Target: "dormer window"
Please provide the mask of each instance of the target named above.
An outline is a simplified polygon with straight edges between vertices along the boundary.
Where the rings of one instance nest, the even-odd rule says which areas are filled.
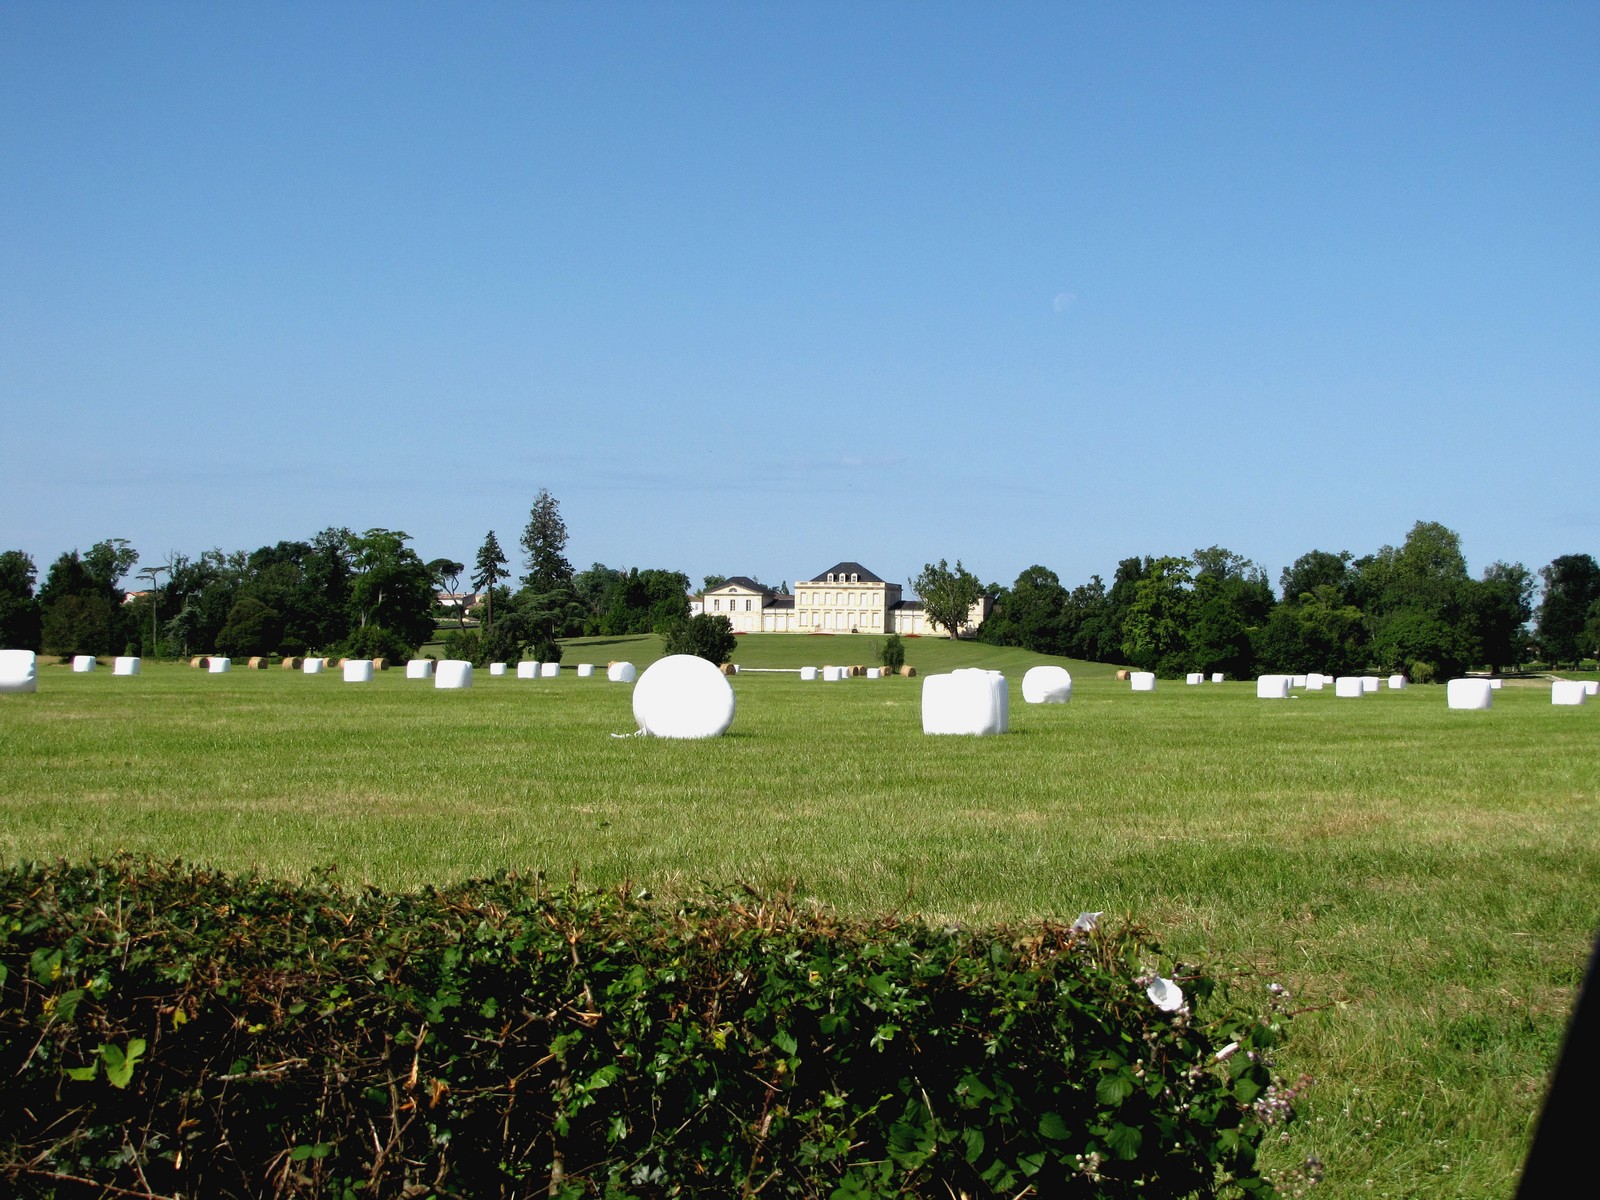
[[[827,575],[827,582],[831,584],[835,581],[834,573],[830,572]]]
[[[858,573],[852,572],[850,576],[850,583],[858,583]]]

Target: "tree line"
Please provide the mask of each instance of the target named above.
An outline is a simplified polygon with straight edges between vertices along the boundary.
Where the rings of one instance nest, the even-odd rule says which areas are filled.
[[[131,653],[149,657],[331,654],[349,657],[404,659],[413,655],[446,624],[446,652],[478,662],[559,658],[558,639],[586,634],[620,634],[669,630],[689,617],[687,575],[670,571],[609,568],[599,563],[576,573],[564,555],[568,534],[555,497],[542,490],[534,500],[521,540],[525,573],[515,578],[493,530],[488,533],[471,568],[450,558],[423,562],[402,530],[327,528],[308,540],[281,541],[251,552],[207,550],[194,557],[177,552],[129,577],[140,556],[125,539],[115,538],[63,554],[51,564],[41,585],[31,556],[16,550],[0,553],[0,645],[58,655]],[[459,596],[468,580],[484,597],[474,608],[440,605],[439,592]],[[136,580],[148,585],[126,603],[125,585]]]
[[[997,604],[977,636],[984,641],[1095,661],[1130,665],[1171,678],[1199,670],[1246,677],[1268,671],[1346,673],[1370,670],[1405,673],[1417,681],[1448,677],[1478,666],[1497,671],[1535,661],[1574,665],[1600,648],[1600,565],[1588,554],[1562,555],[1537,573],[1543,584],[1542,604],[1534,606],[1536,575],[1520,563],[1494,562],[1476,579],[1470,578],[1457,533],[1435,522],[1417,521],[1400,547],[1386,546],[1359,559],[1349,552],[1309,551],[1282,572],[1276,595],[1261,566],[1217,545],[1184,556],[1132,557],[1121,560],[1108,586],[1099,575],[1069,590],[1047,567],[1030,565],[1009,588],[991,585]]]

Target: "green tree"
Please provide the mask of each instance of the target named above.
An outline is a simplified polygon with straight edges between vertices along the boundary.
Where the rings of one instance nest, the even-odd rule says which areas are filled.
[[[905,665],[906,652],[904,641],[899,633],[891,633],[881,648],[880,660],[884,668],[892,672],[898,673]]]
[[[702,592],[709,591],[720,586],[728,581],[728,577],[721,574],[708,574],[703,577],[702,588]]]
[[[1576,664],[1581,654],[1579,639],[1585,627],[1590,608],[1600,596],[1600,566],[1589,554],[1569,554],[1557,558],[1540,570],[1544,591],[1538,615],[1537,631],[1541,650],[1546,661],[1555,666],[1565,662]]]
[[[1264,571],[1248,559],[1217,546],[1195,551],[1193,560],[1196,567],[1192,597],[1188,668],[1208,672],[1223,672],[1233,676],[1250,675],[1254,664],[1252,633],[1263,625],[1276,602]]]
[[[446,558],[439,558],[428,563],[427,567],[434,590],[455,596],[459,602],[461,577],[465,570],[465,564]],[[462,631],[466,631],[466,605],[458,602],[453,606]]]
[[[31,557],[19,550],[0,552],[0,648],[40,650],[40,609],[35,595],[36,567]]]
[[[923,570],[910,584],[921,599],[926,616],[932,624],[949,632],[953,639],[960,637],[962,629],[968,622],[972,606],[980,600],[983,594],[979,580],[964,568],[959,558],[953,569],[942,559],[936,564],[926,564]]]
[[[1483,662],[1496,674],[1505,666],[1520,665],[1526,655],[1529,642],[1526,627],[1533,614],[1534,575],[1522,564],[1497,561],[1485,569],[1482,580],[1469,592],[1469,607]]]
[[[665,653],[695,655],[717,665],[728,662],[738,644],[730,621],[727,616],[701,613],[678,621],[669,628],[664,640]]]
[[[1188,664],[1188,633],[1192,615],[1192,581],[1190,576],[1191,560],[1181,557],[1165,556],[1150,561],[1134,588],[1134,596],[1123,625],[1123,652],[1134,666],[1169,676],[1183,673]]]
[[[90,592],[55,596],[47,607],[43,607],[41,640],[43,652],[56,655],[107,655],[116,647],[116,613],[109,601],[101,594]]]
[[[572,587],[574,572],[564,553],[568,538],[567,528],[561,517],[559,503],[547,490],[541,489],[531,507],[529,520],[522,535],[521,544],[526,554],[525,563],[527,573],[522,578],[523,586],[537,594]]]
[[[52,565],[38,594],[42,650],[56,654],[118,654],[129,639],[129,614],[124,610],[121,579],[137,561],[137,554],[124,539],[111,539],[97,543],[83,556],[75,550],[60,556]]]
[[[351,585],[352,623],[356,631],[375,625],[394,635],[409,651],[430,639],[434,628],[432,613],[434,599],[431,575],[418,555],[407,545],[409,534],[375,527],[352,540],[353,574]]]
[[[508,576],[504,569],[508,564],[494,531],[490,529],[484,542],[477,552],[474,571],[471,581],[475,589],[484,592],[486,596],[483,624],[485,633],[493,630],[492,592],[497,583]]]
[[[241,596],[232,607],[225,623],[216,638],[216,649],[220,654],[231,657],[246,657],[270,654],[277,648],[283,633],[283,618],[276,610],[249,596]]]
[[[1301,556],[1280,574],[1280,594],[1283,600],[1291,602],[1321,586],[1333,586],[1344,596],[1348,585],[1349,567],[1352,557],[1348,551],[1336,553],[1314,550]]]
[[[1064,654],[1063,619],[1069,596],[1055,573],[1040,565],[1033,565],[1022,571],[1009,589],[997,590],[995,608],[979,631],[979,638],[992,644],[1016,646],[1040,653]]]

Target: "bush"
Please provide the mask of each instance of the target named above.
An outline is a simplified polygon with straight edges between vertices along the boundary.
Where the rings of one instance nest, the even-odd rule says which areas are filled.
[[[666,654],[684,654],[698,656],[718,666],[730,660],[737,643],[730,620],[726,616],[701,613],[671,624],[664,640]]]
[[[905,665],[905,647],[904,642],[898,632],[890,635],[882,647],[881,652],[881,664],[890,671],[896,673]]]
[[[1430,684],[1435,682],[1437,677],[1434,663],[1419,660],[1411,663],[1407,672],[1409,682],[1417,684]]]
[[[1292,1094],[1276,1085],[1267,1065],[1282,1028],[1281,989],[1259,1017],[1228,998],[1227,974],[1168,964],[1186,996],[1176,1012],[1158,1009],[1145,989],[1161,952],[1135,930],[1085,932],[1051,923],[1018,930],[935,929],[894,918],[852,922],[779,896],[711,895],[668,907],[627,891],[590,892],[507,876],[414,895],[343,889],[326,873],[299,886],[122,859],[79,866],[21,867],[0,873],[0,1097],[0,1172],[14,1196],[61,1196],[71,1177],[132,1194],[208,1196],[724,1196],[850,1197],[1001,1195],[1156,1197],[1208,1195],[1229,1179],[1242,1194],[1271,1194],[1254,1161],[1268,1128],[1289,1119]]]
[[[396,633],[377,625],[370,624],[351,633],[338,648],[337,656],[358,659],[386,659],[392,661],[405,661],[411,657],[415,648]]]

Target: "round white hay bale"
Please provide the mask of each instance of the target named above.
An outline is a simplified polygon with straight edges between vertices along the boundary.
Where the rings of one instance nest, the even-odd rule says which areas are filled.
[[[113,672],[114,676],[136,676],[141,674],[142,663],[140,658],[136,656],[119,656],[114,659]]]
[[[322,673],[324,669],[326,660],[319,657],[306,657],[301,668],[304,674],[313,675]]]
[[[622,661],[608,663],[607,674],[608,682],[634,683],[638,676],[638,672],[636,666],[630,662]]]
[[[993,735],[1008,732],[1009,694],[1003,673],[966,667],[943,675],[932,675],[924,678],[921,704],[923,733],[935,735]]]
[[[71,668],[74,673],[92,673],[98,664],[95,657],[91,655],[75,655],[72,660]]]
[[[489,664],[489,674],[496,677],[505,676],[507,673],[507,664],[503,662],[494,662]]]
[[[1022,682],[1022,695],[1025,702],[1031,704],[1064,704],[1070,701],[1072,693],[1072,677],[1066,669],[1057,665],[1039,665],[1031,668],[1025,673]]]
[[[805,666],[800,669],[800,679],[803,681],[814,681],[818,679],[819,673],[818,668],[814,666]]]
[[[450,690],[469,689],[473,686],[473,668],[470,662],[463,660],[443,660],[436,664],[434,675],[434,685],[436,689]]]
[[[1345,676],[1335,678],[1335,692],[1337,697],[1344,698],[1361,698],[1366,692],[1362,677]]]
[[[540,664],[540,670],[539,674],[541,679],[559,678],[561,671],[561,665],[559,661],[552,662],[544,662]]]
[[[1204,682],[1205,676],[1204,672],[1191,672],[1186,674],[1185,685],[1200,685]]]
[[[1267,674],[1258,677],[1256,689],[1257,698],[1270,699],[1288,699],[1292,677],[1281,674]]]
[[[1391,690],[1403,690],[1407,687],[1408,681],[1405,675],[1401,674],[1392,674],[1388,679],[1388,688]]]
[[[731,726],[735,713],[735,696],[727,678],[718,667],[704,659],[691,655],[670,655],[651,664],[639,677],[632,696],[633,712],[641,730],[652,736],[674,739],[700,739],[720,736]]]
[[[594,664],[587,663],[577,665],[576,672],[578,678],[590,678],[594,676],[595,671]]]
[[[1211,675],[1211,683],[1221,683],[1225,681],[1225,674],[1221,672],[1216,672]]]
[[[431,659],[412,659],[407,662],[406,669],[406,677],[409,681],[413,679],[422,680],[433,678],[434,664]]]
[[[1129,678],[1132,692],[1154,692],[1156,685],[1156,675],[1152,672],[1136,671],[1130,673]]]
[[[37,657],[34,651],[17,649],[0,649],[0,693],[30,694],[37,692]]]
[[[1493,691],[1488,680],[1477,678],[1457,678],[1447,682],[1447,705],[1450,709],[1473,710],[1487,710],[1492,707]]]
[[[844,668],[837,666],[831,666],[825,665],[822,669],[822,680],[826,682],[834,682],[841,681],[844,677]]]
[[[372,681],[374,674],[372,660],[362,659],[346,659],[343,665],[343,678],[346,683],[364,683]]]
[[[1361,683],[1363,692],[1368,694],[1377,693],[1380,689],[1382,680],[1377,676],[1370,675],[1361,677]]]
[[[1582,681],[1555,680],[1552,684],[1552,691],[1551,696],[1553,705],[1574,706],[1586,703],[1588,694]]]
[[[214,674],[227,673],[231,668],[231,659],[227,657],[211,656],[208,661],[208,672]]]

